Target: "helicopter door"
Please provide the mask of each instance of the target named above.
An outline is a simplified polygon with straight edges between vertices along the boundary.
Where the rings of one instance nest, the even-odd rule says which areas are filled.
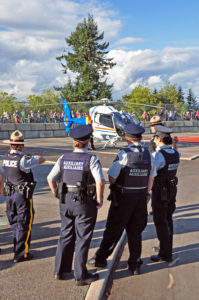
[[[112,117],[112,115],[110,114],[100,114],[99,119],[99,123],[104,126],[106,127],[113,128],[114,128]]]

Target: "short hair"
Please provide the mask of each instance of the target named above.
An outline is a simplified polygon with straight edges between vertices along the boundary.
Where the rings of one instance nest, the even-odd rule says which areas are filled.
[[[172,143],[172,137],[170,136],[165,137],[161,138],[162,142],[166,145],[171,145]]]

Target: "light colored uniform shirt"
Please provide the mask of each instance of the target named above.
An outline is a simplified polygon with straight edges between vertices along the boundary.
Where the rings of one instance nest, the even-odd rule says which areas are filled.
[[[117,159],[114,161],[113,162],[108,171],[107,174],[112,177],[116,179],[119,176],[121,169],[125,167],[127,163],[127,154],[124,150],[120,150],[117,155]],[[151,168],[149,176],[151,178],[155,177],[157,174],[155,167],[154,159],[150,152],[151,162]],[[132,145],[139,146],[141,146],[141,143],[135,143],[133,144],[128,146],[132,152],[139,152],[139,149],[138,149]],[[142,146],[142,152],[144,152],[144,148]]]
[[[20,161],[19,167],[21,171],[26,172],[24,173],[29,173],[30,171],[30,169],[37,167],[39,164],[39,158],[37,157],[32,156],[29,158],[27,158],[27,157],[23,152],[15,150],[11,150],[10,153],[11,154],[15,153],[18,154],[23,155]]]
[[[172,149],[171,145],[165,145],[163,146],[159,146],[156,148],[156,152],[155,152],[152,154],[155,160],[155,164],[156,170],[157,170],[161,169],[165,167],[166,163],[165,159],[163,155],[163,154],[159,151],[163,149],[166,152],[171,154],[175,153],[175,150],[174,149]],[[176,150],[179,153],[179,157],[180,155],[180,153]]]
[[[94,181],[103,180],[104,178],[104,177],[101,165],[97,156],[96,155],[92,155],[90,162],[90,169],[94,179],[96,180]],[[47,177],[47,179],[53,182],[57,181],[59,178],[61,174],[60,162],[63,156],[63,154],[57,161],[51,171]],[[85,153],[87,153],[87,149],[84,148],[82,149],[75,148],[74,152]]]

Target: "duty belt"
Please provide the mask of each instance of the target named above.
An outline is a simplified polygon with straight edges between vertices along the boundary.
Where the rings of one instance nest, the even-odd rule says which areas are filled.
[[[74,186],[74,187],[67,186],[67,192],[78,192],[79,191],[79,187]]]
[[[128,194],[141,193],[145,193],[147,192],[147,188],[144,188],[130,189],[131,188],[127,189],[129,188],[118,187],[119,192],[122,194]]]

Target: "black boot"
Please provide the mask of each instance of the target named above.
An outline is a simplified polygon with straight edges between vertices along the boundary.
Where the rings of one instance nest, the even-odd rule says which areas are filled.
[[[132,275],[138,275],[140,274],[140,270],[141,266],[143,263],[143,262],[140,258],[136,263],[131,265],[130,267],[129,265],[129,271],[131,274]]]

